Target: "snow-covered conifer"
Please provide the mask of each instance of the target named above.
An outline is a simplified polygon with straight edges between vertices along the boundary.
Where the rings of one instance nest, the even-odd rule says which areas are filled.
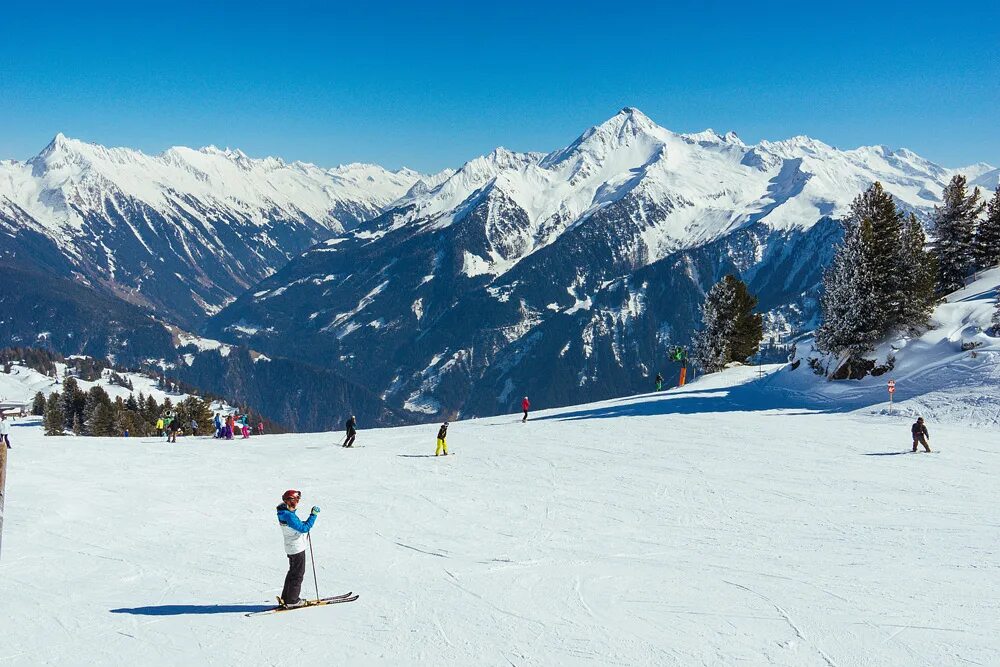
[[[866,220],[870,223],[872,234],[870,252],[868,258],[869,268],[876,278],[874,286],[877,303],[877,314],[883,318],[880,328],[884,334],[900,320],[904,303],[907,299],[905,273],[901,253],[901,238],[904,217],[889,194],[885,191],[880,182],[876,181],[865,191],[856,197],[852,203],[849,224],[857,226]]]
[[[838,249],[831,265],[824,275],[824,289],[821,297],[822,323],[816,333],[816,342],[819,349],[836,354],[849,353],[852,358],[858,358],[873,349],[882,333],[884,318],[880,311],[876,281],[872,266],[874,236],[869,219],[862,219],[859,224],[846,224],[844,243]]]
[[[981,270],[1000,264],[1000,184],[986,206],[986,217],[978,224],[974,241],[974,253],[977,269]]]
[[[933,219],[933,230],[935,238],[932,249],[938,264],[937,288],[939,293],[946,293],[962,288],[966,277],[975,266],[972,251],[977,219],[985,206],[980,200],[980,193],[978,188],[968,195],[966,177],[957,174],[945,188],[943,194],[943,206],[935,208]]]

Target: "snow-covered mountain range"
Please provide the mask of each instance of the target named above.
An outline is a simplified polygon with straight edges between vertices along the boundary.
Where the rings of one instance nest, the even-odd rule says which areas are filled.
[[[353,164],[330,169],[275,158],[251,159],[239,150],[172,148],[155,157],[128,148],[107,148],[57,135],[41,153],[26,162],[4,161],[0,163],[0,252],[36,269],[56,271],[187,325],[194,325],[314,243],[356,226],[423,181],[422,175],[407,169],[391,172],[375,165]],[[431,186],[448,173],[427,179]],[[43,254],[51,261],[38,262]]]
[[[846,212],[854,196],[878,179],[905,209],[924,215],[938,202],[941,190],[955,172],[989,180],[992,166],[983,164],[957,170],[941,167],[907,150],[876,146],[843,151],[806,137],[748,145],[732,133],[678,134],[660,127],[636,109],[627,108],[551,153],[516,153],[501,148],[468,162],[434,188],[416,187],[377,217],[308,251],[215,317],[208,326],[216,336],[240,336],[268,353],[293,349],[307,359],[339,361],[345,374],[362,378],[393,405],[432,414],[490,414],[504,409],[526,392],[545,405],[604,398],[639,389],[664,366],[667,346],[688,343],[705,290],[726,273],[740,273],[762,300],[771,335],[789,337],[808,328],[816,313],[816,289],[841,229],[834,220]]]
[[[110,149],[58,136],[40,155],[25,162],[0,162],[0,255],[18,274],[23,290],[51,308],[33,310],[15,332],[20,345],[42,332],[64,347],[83,347],[71,339],[80,326],[67,312],[83,284],[95,296],[76,320],[93,319],[94,312],[115,311],[88,344],[91,355],[132,345],[131,356],[142,356],[172,337],[156,330],[129,337],[143,313],[226,342],[245,342],[272,359],[290,358],[349,378],[392,408],[426,415],[495,413],[526,392],[545,405],[604,398],[639,389],[665,365],[666,348],[689,341],[705,291],[727,272],[739,273],[760,298],[770,338],[788,339],[808,329],[816,316],[816,288],[841,231],[836,221],[859,192],[878,179],[904,209],[927,215],[952,175],[960,172],[981,187],[996,187],[1000,170],[983,163],[959,169],[944,168],[907,150],[880,146],[841,150],[807,137],[747,145],[733,132],[674,133],[632,108],[626,108],[565,146],[549,153],[496,150],[433,176],[358,164],[329,169],[271,158],[253,159],[236,150],[173,148],[156,157],[127,149]],[[216,360],[204,368],[188,355],[184,364],[195,377],[235,372]],[[326,425],[306,420],[302,429]]]

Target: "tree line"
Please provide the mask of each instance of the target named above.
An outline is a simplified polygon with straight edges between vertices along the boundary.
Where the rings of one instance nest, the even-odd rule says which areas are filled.
[[[849,214],[843,222],[844,238],[825,274],[820,302],[822,322],[816,332],[816,346],[821,351],[837,357],[833,377],[862,377],[874,368],[874,361],[863,359],[881,341],[893,334],[914,334],[926,327],[935,304],[948,293],[962,288],[971,273],[1000,264],[1000,186],[988,203],[983,202],[978,187],[969,193],[965,176],[956,175],[944,189],[941,206],[935,208],[930,221],[933,240],[928,246],[922,227],[914,214],[901,211],[880,183],[876,182],[853,201]]]
[[[40,391],[34,396],[31,413],[43,416],[43,424],[46,435],[63,435],[66,431],[85,436],[121,436],[127,433],[132,436],[148,436],[156,434],[156,424],[159,419],[169,414],[179,421],[185,431],[189,431],[191,422],[196,422],[200,431],[206,433],[213,429],[212,423],[214,415],[209,402],[196,396],[190,396],[175,404],[167,396],[161,405],[151,396],[129,394],[128,398],[117,397],[113,400],[101,386],[95,386],[86,391],[81,390],[74,377],[65,378],[62,392],[54,392],[46,398]]]

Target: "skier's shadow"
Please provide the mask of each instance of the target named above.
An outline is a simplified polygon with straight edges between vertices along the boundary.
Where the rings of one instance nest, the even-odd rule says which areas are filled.
[[[420,458],[433,457],[436,455],[426,454],[401,454],[397,457],[408,458]]]
[[[907,451],[895,451],[891,452],[885,452],[865,453],[864,456],[890,456],[901,455],[911,453]]]
[[[195,615],[258,612],[273,609],[275,605],[230,605],[219,604],[215,605],[165,605],[112,609],[111,613],[154,616]]]

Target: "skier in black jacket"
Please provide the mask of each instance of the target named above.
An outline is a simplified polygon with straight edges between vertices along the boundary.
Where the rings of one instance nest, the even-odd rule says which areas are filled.
[[[913,439],[912,452],[918,452],[918,444],[922,444],[926,452],[931,452],[928,442],[929,437],[929,433],[922,417],[918,417],[917,421],[911,426],[911,432]]]
[[[346,434],[346,438],[343,447],[352,447],[356,437],[356,421],[355,416],[352,415],[345,424]]]
[[[437,443],[435,456],[441,455],[443,450],[443,455],[447,456],[448,453],[446,441],[447,431],[449,423],[445,421],[438,431],[437,438]]]

